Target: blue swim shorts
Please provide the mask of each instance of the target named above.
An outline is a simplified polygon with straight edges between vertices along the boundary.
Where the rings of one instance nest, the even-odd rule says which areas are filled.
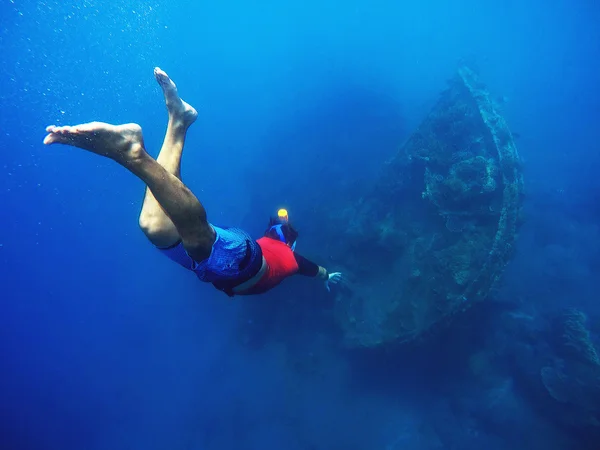
[[[262,252],[257,242],[244,231],[237,228],[219,227],[211,225],[217,234],[210,256],[203,261],[198,262],[189,256],[181,242],[171,248],[159,249],[167,257],[195,273],[200,280],[212,283],[233,282],[243,282],[253,276],[259,271],[262,264]]]

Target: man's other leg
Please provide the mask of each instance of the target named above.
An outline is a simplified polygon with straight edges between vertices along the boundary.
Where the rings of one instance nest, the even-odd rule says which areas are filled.
[[[161,150],[156,160],[167,172],[181,180],[181,160],[186,134],[189,127],[197,118],[197,113],[195,109],[180,98],[175,84],[164,71],[157,67],[154,71],[155,78],[162,88],[169,117],[167,129]],[[143,204],[139,219],[140,226],[147,237],[156,247],[163,248],[170,247],[181,241],[181,237],[176,227],[160,205],[150,189],[146,188]]]

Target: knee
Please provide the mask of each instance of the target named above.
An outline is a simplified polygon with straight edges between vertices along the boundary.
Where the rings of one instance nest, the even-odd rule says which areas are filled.
[[[139,225],[142,231],[152,244],[160,248],[164,248],[169,247],[177,243],[180,239],[179,235],[173,225],[157,218],[142,214],[139,219]]]
[[[140,227],[146,236],[151,236],[158,232],[158,225],[157,220],[151,217],[146,214],[141,214],[138,221]]]

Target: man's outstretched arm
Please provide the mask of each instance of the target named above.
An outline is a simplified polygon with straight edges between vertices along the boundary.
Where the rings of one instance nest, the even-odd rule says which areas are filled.
[[[299,268],[297,273],[304,276],[319,278],[325,282],[327,290],[331,290],[329,284],[334,284],[338,283],[341,279],[341,273],[337,272],[329,274],[326,268],[318,265],[304,257],[294,252],[294,255],[297,262]]]

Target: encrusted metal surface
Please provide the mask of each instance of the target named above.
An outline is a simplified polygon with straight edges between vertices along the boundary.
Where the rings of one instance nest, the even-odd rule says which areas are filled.
[[[386,165],[374,189],[354,204],[330,213],[330,220],[339,237],[329,250],[342,260],[355,281],[350,289],[341,291],[337,296],[335,310],[336,318],[343,331],[346,343],[352,347],[372,347],[393,342],[406,342],[422,337],[474,303],[484,300],[501,275],[511,256],[520,213],[523,183],[519,156],[510,131],[497,106],[474,72],[463,66],[428,115],[399,151]]]

